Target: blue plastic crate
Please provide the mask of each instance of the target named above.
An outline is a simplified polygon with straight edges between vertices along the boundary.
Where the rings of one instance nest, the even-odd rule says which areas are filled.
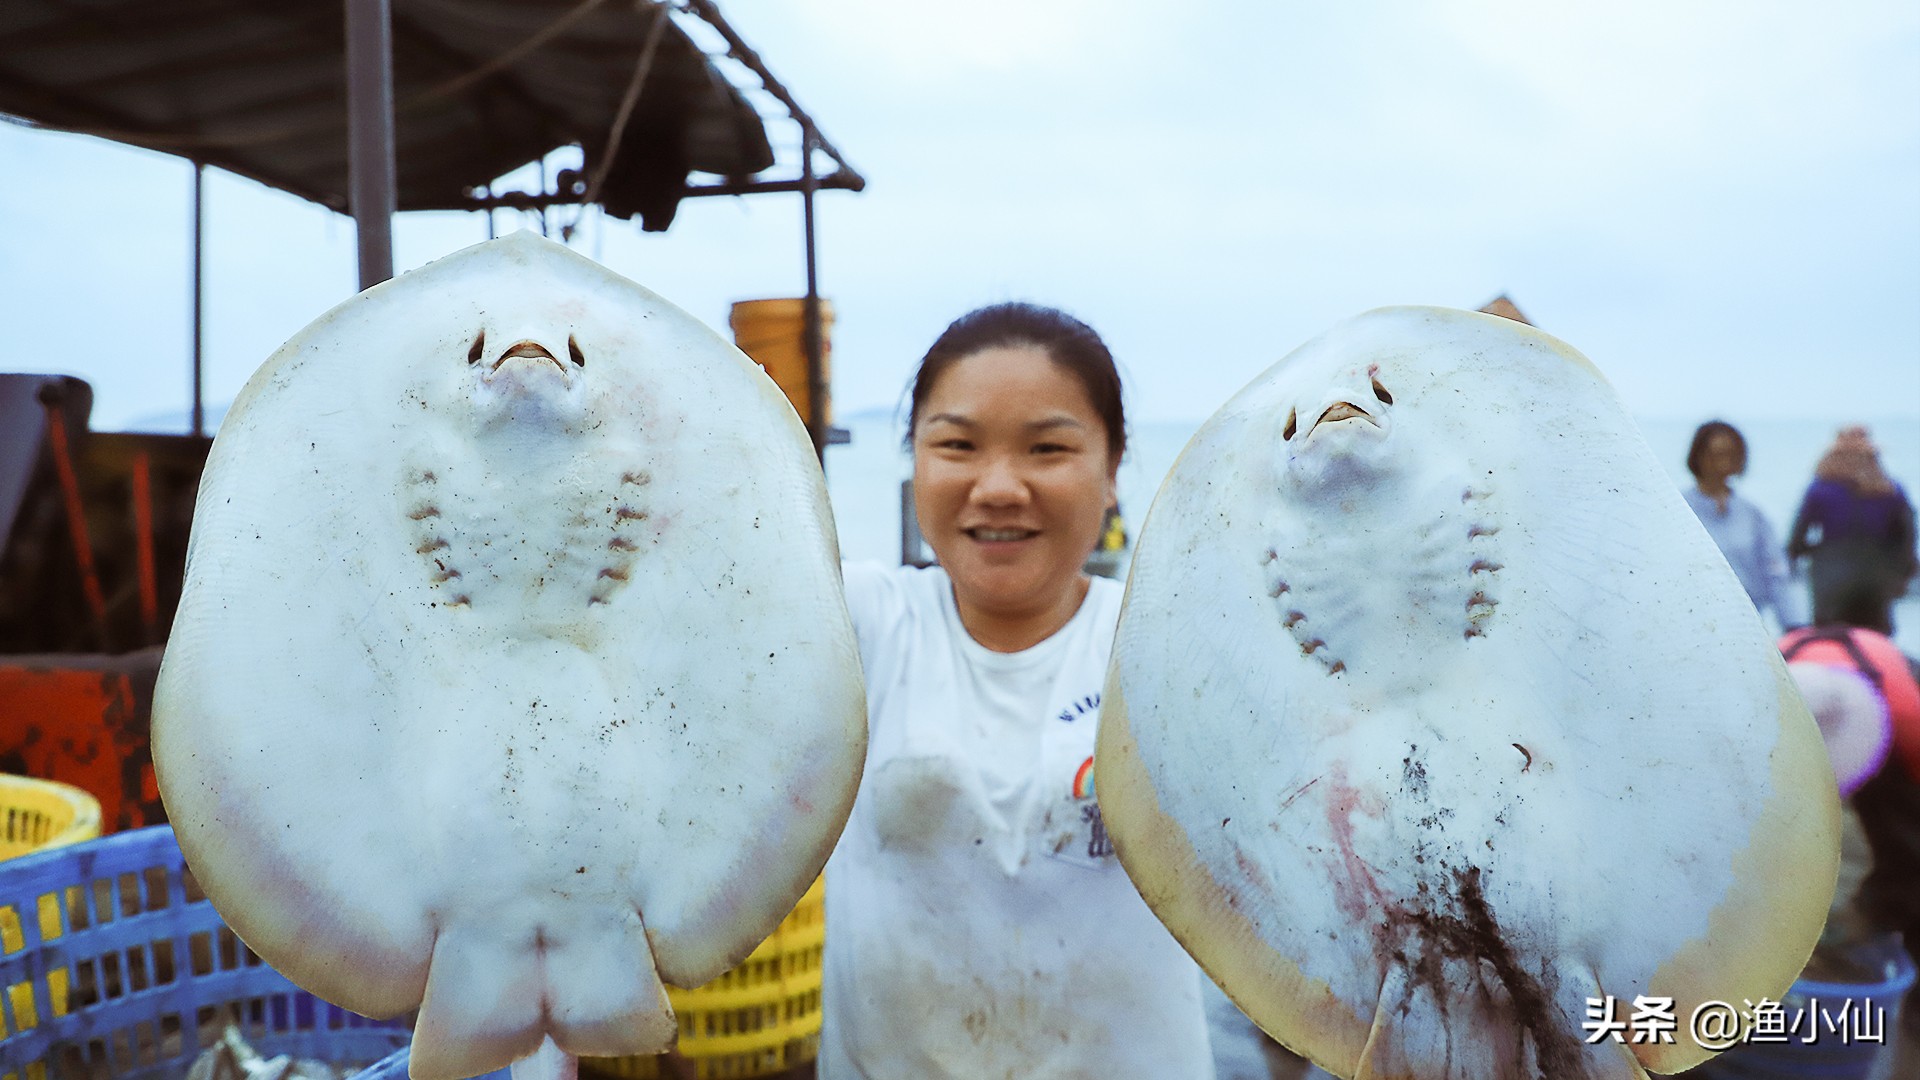
[[[343,1064],[381,1062],[409,1044],[408,1019],[374,1021],[320,1001],[298,988],[244,947],[185,873],[184,861],[170,827],[158,826],[0,862],[0,928],[9,931],[0,963],[0,1079],[177,1080],[223,1029],[222,1014],[239,1024],[244,1038],[265,1057],[282,1054]]]

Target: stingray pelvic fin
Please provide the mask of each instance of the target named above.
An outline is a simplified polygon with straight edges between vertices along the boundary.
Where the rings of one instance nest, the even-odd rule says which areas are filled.
[[[678,1026],[652,959],[637,913],[621,924],[555,939],[536,932],[530,941],[490,927],[477,931],[457,925],[443,929],[434,945],[425,994],[415,1028],[410,1069],[412,1080],[463,1080],[533,1057],[548,1043],[566,1056],[618,1056],[659,1053],[674,1046]]]
[[[618,927],[599,934],[583,934],[547,947],[545,963],[548,1018],[557,1042],[570,1053],[583,1056],[619,1056],[660,1053],[673,1048],[678,1037],[677,1021],[658,974],[638,913]]]
[[[1651,1080],[1629,1045],[1606,1037],[1590,1043],[1567,1031],[1556,1005],[1521,994],[1522,1004],[1497,979],[1477,982],[1457,969],[1439,984],[1396,965],[1388,969],[1367,1041],[1351,1080],[1536,1080]]]
[[[533,1053],[542,1041],[544,1023],[543,980],[539,950],[515,945],[496,933],[474,932],[459,926],[444,928],[434,942],[424,997],[415,1028],[409,1070],[412,1080],[459,1080],[492,1071]]]

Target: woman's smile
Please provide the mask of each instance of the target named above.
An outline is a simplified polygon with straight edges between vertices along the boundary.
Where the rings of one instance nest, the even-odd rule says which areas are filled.
[[[978,542],[991,544],[998,543],[1007,543],[1026,540],[1039,535],[1039,531],[1034,529],[975,527],[962,530],[971,538]]]

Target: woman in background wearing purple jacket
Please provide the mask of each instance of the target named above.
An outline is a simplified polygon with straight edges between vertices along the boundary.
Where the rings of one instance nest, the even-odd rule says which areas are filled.
[[[1877,449],[1864,426],[1844,428],[1816,467],[1815,478],[1805,494],[1786,547],[1789,558],[1808,557],[1814,624],[1843,623],[1892,635],[1892,603],[1903,594],[1917,567],[1915,512],[1904,491],[1881,468]]]

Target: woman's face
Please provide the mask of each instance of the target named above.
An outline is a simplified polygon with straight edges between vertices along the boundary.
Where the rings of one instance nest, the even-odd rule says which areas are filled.
[[[1700,458],[1700,478],[1703,483],[1722,484],[1738,473],[1739,449],[1736,440],[1725,431],[1716,431],[1708,437]]]
[[[987,348],[956,361],[939,374],[916,416],[913,442],[915,510],[923,533],[951,579],[963,621],[977,634],[978,619],[1022,619],[1057,613],[1063,626],[1082,597],[1080,571],[1098,540],[1107,507],[1114,505],[1117,462],[1110,459],[1107,430],[1080,380],[1034,345]]]

